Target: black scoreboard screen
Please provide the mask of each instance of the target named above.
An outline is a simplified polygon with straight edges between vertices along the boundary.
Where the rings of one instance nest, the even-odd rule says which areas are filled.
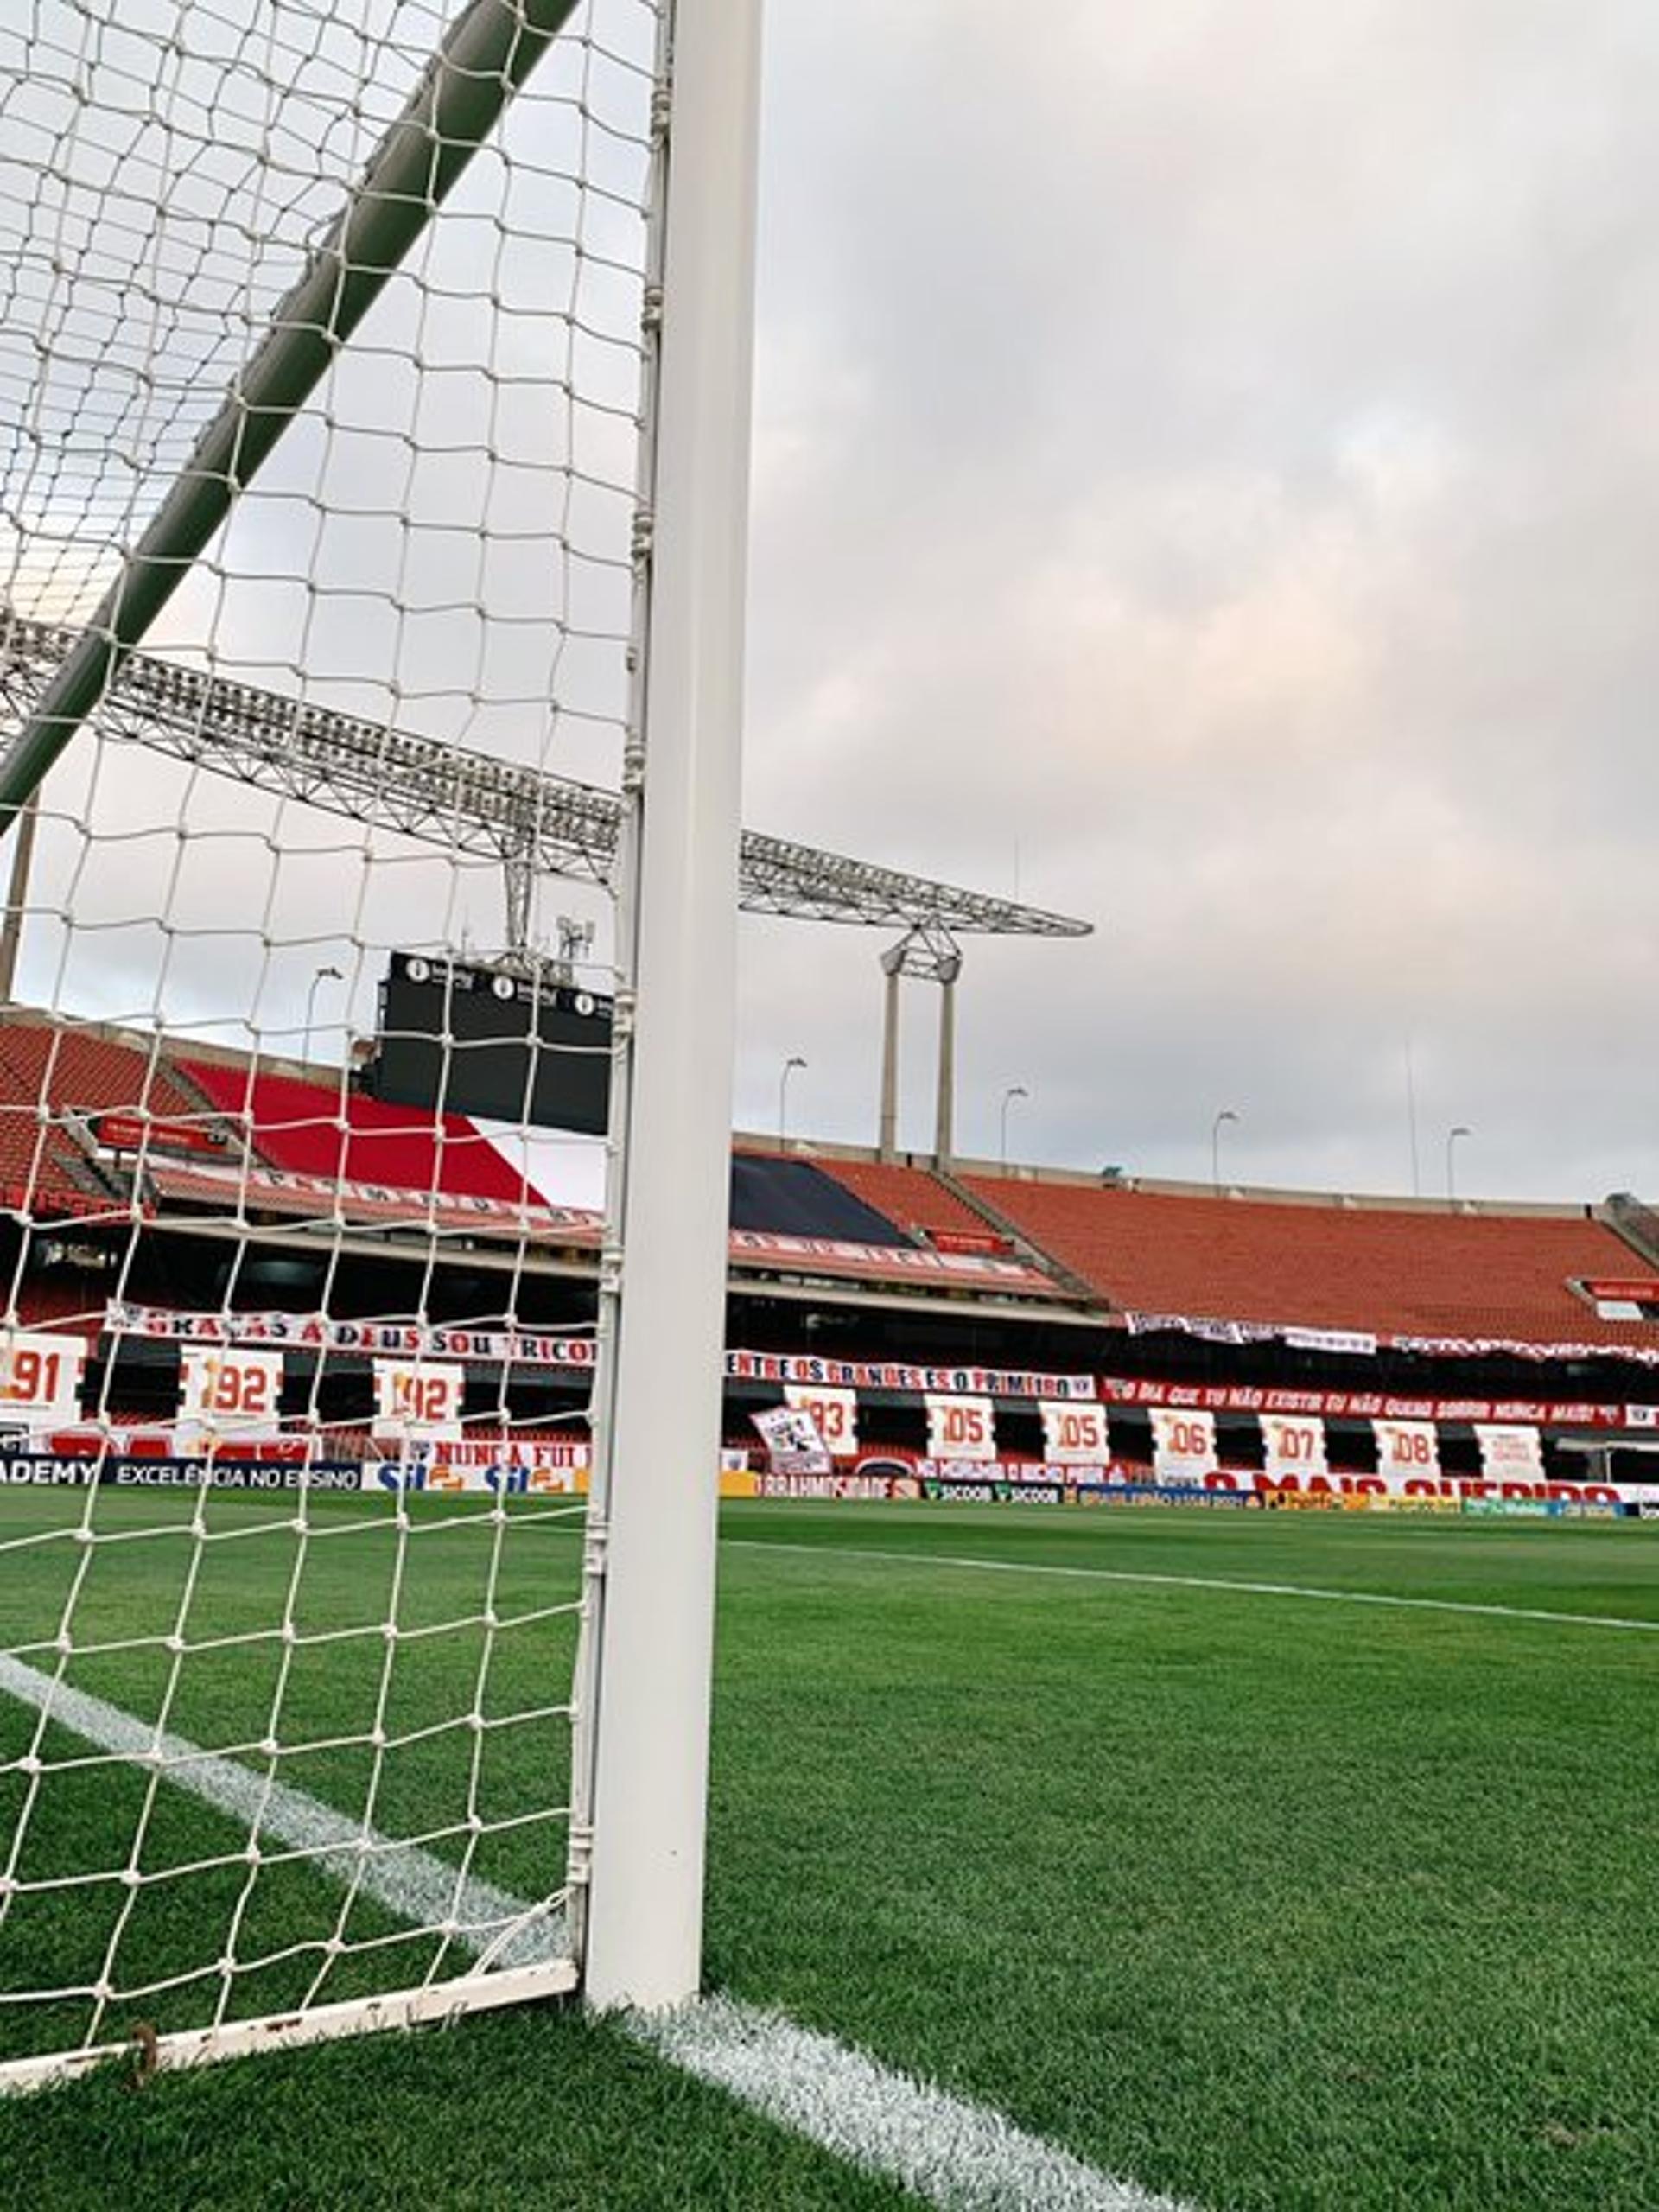
[[[468,1116],[602,1135],[607,1125],[613,1001],[550,979],[415,955],[394,954],[381,988],[376,1052],[365,1071],[365,1090],[388,1103],[437,1109]]]

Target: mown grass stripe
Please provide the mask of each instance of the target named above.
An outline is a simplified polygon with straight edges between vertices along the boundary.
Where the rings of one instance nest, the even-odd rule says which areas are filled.
[[[1555,1624],[1659,1634],[1659,1620],[1611,1615],[1589,1614],[1503,1604],[1172,1573],[944,1554],[899,1547],[860,1547],[727,1536],[721,1540],[725,1547],[827,1558],[881,1561],[891,1564],[1043,1576],[1349,1604]]]

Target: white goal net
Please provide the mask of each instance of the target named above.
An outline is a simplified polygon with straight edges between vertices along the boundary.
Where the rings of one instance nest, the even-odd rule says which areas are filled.
[[[646,683],[674,517],[658,476],[676,131],[675,42],[717,38],[708,0],[35,0],[0,21],[0,869],[9,872],[0,995],[0,2087],[31,2087],[124,2050],[168,2063],[466,2011],[578,1986],[606,1754],[594,1732],[626,1521],[613,1471],[627,1446],[629,1268],[675,1262],[629,1228],[652,1004],[649,830],[656,710]],[[717,1398],[677,1390],[671,1351],[658,1388],[689,1427],[679,1478],[712,1496]],[[685,1172],[723,1193],[724,1108],[706,1104]],[[737,334],[721,406],[741,409],[747,353]],[[741,291],[748,251],[741,210],[729,249]]]

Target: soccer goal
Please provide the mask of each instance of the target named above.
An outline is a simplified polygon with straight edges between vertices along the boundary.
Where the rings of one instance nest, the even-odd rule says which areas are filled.
[[[35,0],[0,29],[0,2088],[37,2087],[124,2054],[146,2070],[580,1991],[599,2006],[675,2003],[697,1989],[726,1234],[760,0]]]

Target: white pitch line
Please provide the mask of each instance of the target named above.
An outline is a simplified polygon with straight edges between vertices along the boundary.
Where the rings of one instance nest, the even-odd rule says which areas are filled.
[[[642,2047],[852,2164],[898,2183],[943,2212],[1193,2212],[1193,2207],[1100,2171],[1017,2126],[991,2108],[969,2102],[764,2008],[719,1996],[660,2015],[620,2015],[620,2024]],[[503,1967],[531,1965],[563,1955],[563,1923],[556,1909],[526,1904],[446,1864],[418,1846],[401,1845],[302,1793],[143,1721],[115,1705],[67,1686],[8,1654],[0,1653],[0,1689],[90,1743],[147,1771],[159,1757],[164,1777],[219,1811],[304,1853],[319,1872],[368,1895],[417,1927],[454,1926],[456,1948]]]
[[[145,1770],[158,1764],[168,1780],[258,1834],[306,1854],[321,1872],[378,1902],[399,1918],[435,1931],[454,1923],[455,1942],[474,1956],[488,1952],[492,1967],[524,1967],[561,1955],[564,1942],[563,1916],[555,1905],[530,1905],[482,1881],[467,1877],[418,1846],[402,1844],[293,1789],[146,1723],[114,1705],[62,1683],[9,1654],[0,1652],[0,1689],[88,1742]]]
[[[1411,1610],[1659,1634],[1659,1619],[1585,1614],[1497,1604],[1176,1573],[950,1554],[888,1548],[822,1545],[755,1538],[723,1538],[724,1547],[811,1556],[878,1560],[891,1564],[942,1567],[1203,1590]]]
[[[630,2024],[634,2038],[698,2078],[719,2086],[768,2118],[867,2170],[892,2178],[945,2212],[1187,2212],[1178,2202],[1094,2170],[1060,2149],[1024,2132],[991,2109],[960,2100],[930,2084],[891,2070],[864,2054],[769,2011],[716,1996],[677,2012]]]

